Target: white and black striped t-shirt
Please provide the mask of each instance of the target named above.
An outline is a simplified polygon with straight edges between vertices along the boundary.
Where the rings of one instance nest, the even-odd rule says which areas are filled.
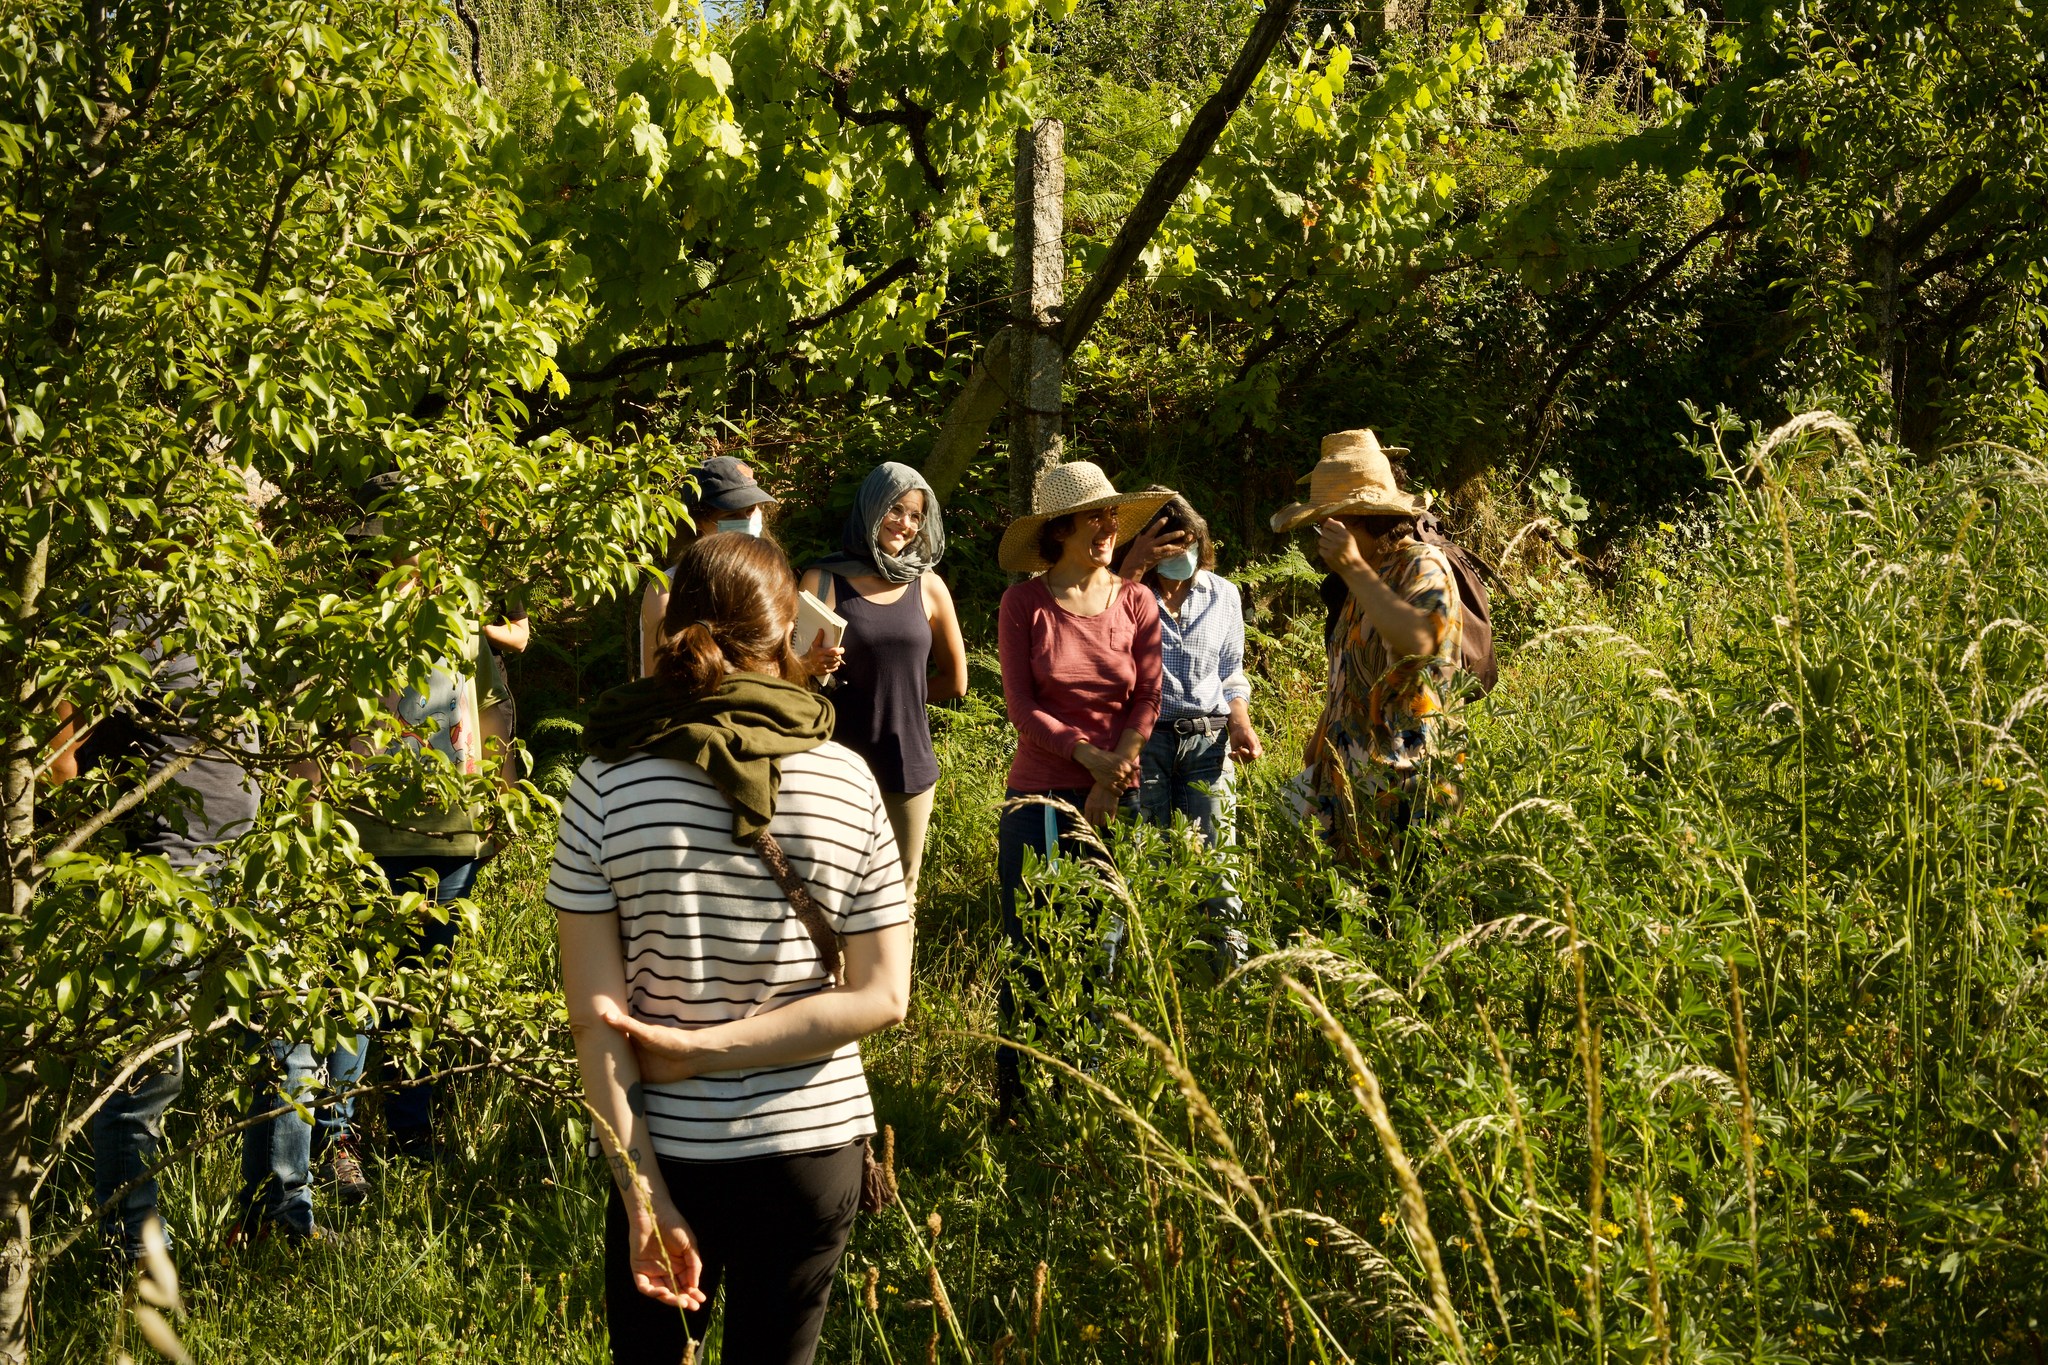
[[[700,768],[677,760],[639,755],[619,763],[586,759],[564,804],[547,902],[564,913],[618,913],[632,1014],[646,1021],[688,1028],[745,1018],[831,987],[819,953],[759,854],[733,840],[731,807]],[[829,1149],[875,1132],[874,1115],[856,1042],[826,1058],[779,1067],[707,1074],[643,1091],[653,1147],[664,1157],[706,1162]],[[830,742],[781,760],[779,796],[771,830],[835,928],[847,936],[885,929],[910,920],[895,838],[873,775],[853,751]]]

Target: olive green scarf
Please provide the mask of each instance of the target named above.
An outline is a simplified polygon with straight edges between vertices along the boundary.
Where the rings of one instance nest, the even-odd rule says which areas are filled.
[[[805,687],[757,672],[730,673],[708,696],[694,697],[668,678],[647,678],[607,691],[598,698],[584,733],[585,749],[603,761],[619,762],[639,752],[698,765],[733,806],[735,840],[751,845],[768,826],[776,809],[782,758],[815,748],[831,737],[835,715],[829,701]]]

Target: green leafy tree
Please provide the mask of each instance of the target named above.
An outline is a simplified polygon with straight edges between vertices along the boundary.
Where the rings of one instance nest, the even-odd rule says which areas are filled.
[[[0,485],[5,571],[0,603],[6,895],[0,928],[0,1361],[26,1359],[33,1203],[61,1154],[122,1079],[175,1045],[232,1066],[256,1036],[328,1038],[378,1020],[400,1055],[458,1036],[480,1039],[494,1065],[538,1068],[553,1009],[492,972],[448,974],[395,965],[420,903],[391,900],[357,844],[351,818],[400,800],[472,805],[500,839],[532,825],[535,804],[484,779],[385,756],[395,729],[378,700],[466,647],[476,629],[482,578],[546,576],[586,599],[618,589],[674,524],[676,461],[661,444],[517,440],[524,394],[561,386],[554,355],[587,325],[589,305],[557,285],[566,251],[521,229],[515,155],[494,112],[451,59],[438,6],[407,0],[291,4],[219,2],[195,5],[44,4],[17,10],[0,33],[0,251],[6,294],[0,385],[8,425]],[[194,756],[258,738],[266,815],[204,879],[121,851],[121,818],[171,797],[176,764],[48,787],[63,739],[126,711],[195,740]],[[359,562],[340,533],[363,515],[351,493],[371,471],[403,469],[414,491],[389,503],[381,551]],[[202,680],[167,711],[143,652],[191,655]]]
[[[562,287],[593,309],[593,323],[563,358],[568,395],[538,395],[528,435],[587,420],[642,420],[654,401],[715,411],[745,374],[767,392],[882,393],[914,373],[904,354],[923,343],[946,301],[947,266],[961,253],[997,246],[980,204],[983,180],[1007,165],[1010,130],[1026,117],[1030,0],[911,0],[858,13],[840,0],[790,0],[744,23],[713,25],[686,14],[662,26],[642,56],[616,74],[616,106],[604,107],[564,76],[554,140],[527,170],[528,229],[568,252]]]

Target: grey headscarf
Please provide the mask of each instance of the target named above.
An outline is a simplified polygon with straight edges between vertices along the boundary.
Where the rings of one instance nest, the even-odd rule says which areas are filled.
[[[847,577],[875,574],[892,583],[909,583],[936,566],[944,553],[945,543],[940,507],[932,488],[917,471],[901,463],[885,462],[869,473],[858,490],[854,507],[843,528],[840,552],[821,559],[812,567]],[[885,554],[877,545],[880,522],[897,499],[913,489],[924,494],[925,516],[920,531],[900,556]]]

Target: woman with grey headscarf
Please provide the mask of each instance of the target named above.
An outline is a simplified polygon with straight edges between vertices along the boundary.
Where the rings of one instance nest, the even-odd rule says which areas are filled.
[[[913,905],[938,774],[925,704],[964,696],[967,686],[966,651],[951,594],[935,570],[945,545],[941,513],[933,491],[915,469],[893,462],[880,465],[863,482],[843,531],[840,551],[807,568],[801,586],[843,616],[847,623],[839,651],[821,650],[822,638],[795,642],[830,673],[836,714],[834,739],[861,754],[875,775],[899,845],[906,889]]]

